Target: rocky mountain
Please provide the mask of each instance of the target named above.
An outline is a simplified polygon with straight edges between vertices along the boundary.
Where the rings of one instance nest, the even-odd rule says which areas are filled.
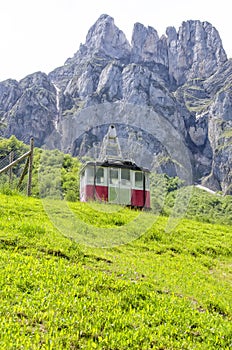
[[[0,82],[0,134],[5,137],[13,135],[27,142],[33,135],[36,146],[61,149],[76,156],[97,156],[101,142],[109,124],[115,123],[125,158],[132,158],[138,163],[160,172],[165,172],[171,176],[179,175],[190,183],[197,181],[214,190],[219,190],[232,195],[232,61],[227,58],[218,32],[210,23],[190,20],[182,23],[178,31],[173,27],[168,27],[165,35],[160,37],[155,29],[138,23],[134,25],[131,44],[123,33],[114,23],[114,19],[107,15],[102,15],[90,29],[87,35],[86,40],[72,58],[68,58],[64,65],[47,74],[40,72],[33,73],[18,82],[10,79]]]

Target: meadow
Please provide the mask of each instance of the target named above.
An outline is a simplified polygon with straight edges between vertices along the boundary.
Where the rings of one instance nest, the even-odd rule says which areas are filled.
[[[190,201],[189,208],[184,218],[179,218],[172,230],[167,230],[168,217],[174,194],[171,194],[162,216],[152,212],[138,212],[129,208],[113,207],[101,204],[59,201],[54,200],[49,202],[36,198],[29,198],[16,194],[8,195],[0,194],[0,350],[79,349],[124,350],[128,349],[139,350],[157,349],[162,350],[184,349],[189,350],[232,349],[232,259],[231,198],[207,197],[199,201],[199,191]],[[70,217],[75,219],[71,224]],[[65,202],[67,211],[63,209]],[[114,239],[110,239],[112,232]]]

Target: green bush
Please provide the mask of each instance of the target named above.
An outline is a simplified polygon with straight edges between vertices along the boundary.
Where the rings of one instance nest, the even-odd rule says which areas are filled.
[[[75,201],[79,199],[79,173],[80,163],[77,158],[73,158],[69,154],[65,154],[57,150],[44,150],[37,148],[34,149],[33,166],[32,189],[32,195],[36,197],[43,197],[64,198],[68,200]],[[17,158],[29,150],[29,146],[18,140],[13,136],[9,139],[0,139],[0,157],[6,157],[13,150],[15,155]],[[25,165],[25,160],[13,167],[13,182],[10,186],[5,185],[9,182],[9,178],[6,173],[0,175],[0,191],[4,193],[16,190],[19,179]],[[20,187],[20,190],[25,193],[27,181],[27,175],[24,181]]]

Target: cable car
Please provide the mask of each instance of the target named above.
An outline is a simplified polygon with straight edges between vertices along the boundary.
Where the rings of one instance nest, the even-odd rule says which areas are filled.
[[[108,132],[104,138],[98,160],[87,162],[80,171],[80,201],[99,201],[129,206],[134,208],[149,209],[150,207],[150,191],[149,176],[150,172],[147,168],[140,167],[130,160],[124,160],[118,140],[115,125],[110,125]]]

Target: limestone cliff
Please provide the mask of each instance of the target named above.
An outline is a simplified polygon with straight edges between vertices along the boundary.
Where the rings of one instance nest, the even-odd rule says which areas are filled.
[[[0,135],[8,137],[13,134],[26,142],[33,135],[37,146],[46,146],[52,148],[59,148],[74,155],[97,155],[107,125],[113,122],[117,124],[119,135],[126,157],[132,157],[141,164],[173,176],[181,174],[186,165],[183,161],[183,157],[189,157],[192,174],[189,182],[200,181],[210,188],[232,194],[231,182],[232,174],[232,61],[228,60],[218,32],[210,23],[190,20],[183,22],[178,31],[172,27],[167,27],[166,34],[159,37],[155,29],[138,23],[134,25],[131,44],[123,33],[114,23],[114,19],[107,15],[102,15],[90,29],[87,35],[86,40],[72,58],[68,58],[64,65],[55,69],[47,75],[41,72],[33,73],[18,82],[10,79],[0,83]]]

